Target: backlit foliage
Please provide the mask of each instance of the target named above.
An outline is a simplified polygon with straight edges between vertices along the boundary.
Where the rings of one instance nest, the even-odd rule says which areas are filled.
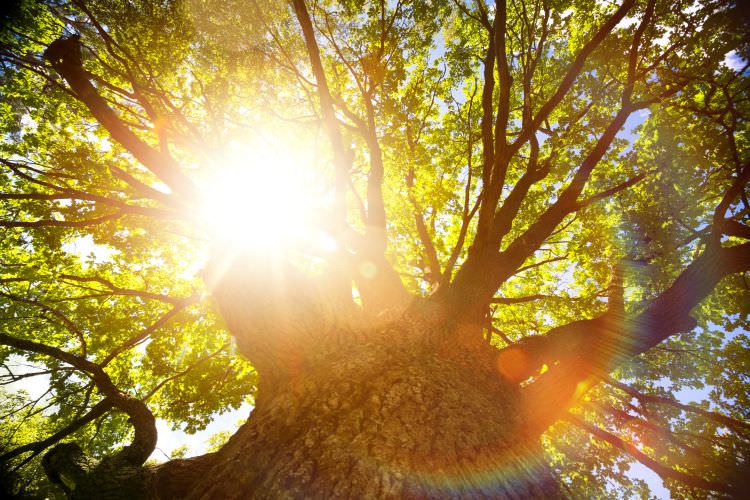
[[[237,354],[202,278],[207,261],[217,247],[248,246],[260,256],[285,255],[314,276],[332,251],[345,246],[345,237],[326,226],[334,207],[335,152],[326,135],[313,74],[294,10],[284,2],[194,0],[65,2],[21,0],[2,19],[0,49],[0,333],[63,349],[99,363],[119,389],[145,402],[156,417],[189,433],[201,430],[220,413],[252,401],[257,381],[253,368]],[[499,199],[506,200],[534,157],[550,171],[530,188],[499,246],[502,250],[527,230],[558,197],[621,108],[623,87],[633,83],[631,102],[639,103],[597,164],[579,198],[583,202],[500,289],[490,310],[491,342],[499,348],[574,320],[596,317],[607,309],[607,291],[615,262],[625,262],[625,311],[636,315],[672,282],[708,243],[715,209],[734,180],[749,168],[747,9],[731,2],[638,1],[590,55],[571,87],[510,162]],[[476,231],[476,209],[482,189],[482,116],[483,70],[495,6],[461,0],[370,2],[320,0],[308,2],[341,133],[352,159],[345,203],[347,220],[356,231],[366,229],[367,181],[376,161],[371,140],[374,133],[384,171],[382,195],[388,219],[388,258],[410,291],[425,297],[439,288],[465,260]],[[574,497],[649,497],[649,486],[630,470],[638,457],[577,425],[584,422],[631,444],[659,464],[712,482],[737,482],[750,465],[748,319],[750,299],[746,273],[726,277],[693,313],[698,325],[689,333],[676,335],[621,367],[544,435],[550,461]],[[586,0],[516,1],[507,3],[506,57],[512,85],[505,96],[496,85],[491,103],[508,103],[506,137],[511,143],[554,94],[580,52],[619,7],[619,2]],[[48,356],[0,344],[4,385],[26,376],[0,395],[0,454],[40,440],[77,420],[105,398],[89,378]],[[84,66],[97,90],[143,143],[169,153],[199,187],[235,167],[285,173],[277,180],[237,176],[238,190],[216,192],[201,203],[231,202],[209,215],[168,200],[170,188],[142,165],[103,128],[41,55],[50,42],[77,32],[82,37]],[[97,457],[123,446],[131,430],[123,413],[108,412],[68,436]],[[15,472],[19,485],[32,494],[50,494],[38,467],[42,448],[13,457],[1,467]],[[722,236],[726,245],[746,242],[749,207],[744,186],[726,216],[745,230]],[[665,486],[675,498],[703,497],[705,492],[662,473]],[[50,383],[42,396],[14,391],[32,379]],[[638,64],[629,72],[629,49],[641,24]],[[270,191],[262,206],[244,203]],[[272,235],[269,228],[280,228],[292,237]],[[211,440],[215,449],[227,436]]]

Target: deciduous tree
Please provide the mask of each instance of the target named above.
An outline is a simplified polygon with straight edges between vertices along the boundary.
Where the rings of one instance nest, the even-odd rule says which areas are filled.
[[[45,393],[3,392],[0,461],[11,491],[85,498],[399,497],[536,498],[648,495],[648,485],[627,469],[636,462],[658,474],[675,497],[738,496],[749,487],[748,318],[750,253],[747,187],[750,178],[747,10],[739,2],[646,0],[378,1],[20,0],[3,16],[0,40],[0,127],[0,352],[3,384],[49,381]],[[248,419],[222,447],[213,439],[210,454],[147,463],[158,443],[157,418],[192,433],[246,400],[254,406]]]

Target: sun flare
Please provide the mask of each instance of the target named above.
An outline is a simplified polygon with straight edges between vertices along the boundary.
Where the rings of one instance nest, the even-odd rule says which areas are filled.
[[[219,161],[212,168],[212,173],[203,186],[205,195],[201,203],[199,216],[209,233],[218,241],[242,248],[271,248],[290,247],[314,237],[320,238],[315,219],[326,204],[326,195],[321,182],[310,166],[310,160],[299,153],[284,149],[273,142],[231,142]]]

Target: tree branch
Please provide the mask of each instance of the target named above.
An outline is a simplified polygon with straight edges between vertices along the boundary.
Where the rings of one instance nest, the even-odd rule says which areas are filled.
[[[663,479],[675,480],[688,486],[730,494],[733,490],[729,485],[715,481],[710,481],[703,478],[679,471],[667,466],[661,464],[644,453],[632,444],[600,428],[590,424],[574,414],[567,413],[564,418],[569,421],[598,438],[609,443],[637,460],[659,475]]]
[[[336,119],[333,103],[320,55],[320,51],[315,36],[311,20],[305,4],[304,0],[291,0],[299,23],[302,30],[308,56],[317,85],[317,91],[320,102],[321,112],[328,136],[333,148],[334,162],[336,166],[334,211],[341,224],[346,224],[346,204],[345,199],[353,153],[344,144],[341,132]]]
[[[429,272],[426,279],[432,283],[437,283],[442,273],[439,259],[436,250],[424,219],[421,207],[417,200],[413,190],[416,175],[413,168],[411,169],[406,180],[409,201],[412,205],[417,233],[424,248],[429,268]]]
[[[0,227],[36,228],[41,227],[61,227],[78,228],[96,225],[123,217],[125,215],[121,210],[113,213],[91,219],[87,219],[74,221],[50,219],[42,219],[31,221],[10,221],[0,220]]]
[[[579,321],[553,329],[546,335],[536,337],[524,350],[528,365],[523,373],[530,377],[544,362],[550,366],[559,363],[524,388],[530,407],[538,409],[529,425],[537,429],[545,429],[598,379],[605,376],[616,367],[632,357],[645,352],[674,334],[691,330],[697,324],[689,314],[716,286],[723,277],[750,269],[750,242],[726,248],[710,246],[683,271],[669,288],[660,294],[641,313],[629,318],[606,314],[597,318]]]
[[[460,270],[450,288],[449,299],[458,304],[457,308],[465,318],[479,315],[501,284],[516,273],[518,268],[537,250],[563,219],[577,207],[576,201],[594,168],[601,159],[630,114],[636,107],[623,105],[612,120],[594,147],[581,164],[569,185],[563,191],[555,202],[547,208],[527,230],[508,245],[504,251],[498,253],[495,249],[486,248],[470,256]],[[518,189],[525,189],[522,184]]]
[[[127,340],[121,345],[114,349],[102,360],[101,365],[103,367],[107,365],[116,357],[120,354],[134,347],[146,339],[169,322],[174,317],[190,304],[189,300],[174,304],[176,305],[160,317],[153,323]]]
[[[157,439],[157,434],[154,416],[145,404],[118,389],[101,366],[83,357],[72,354],[52,346],[0,333],[0,344],[6,345],[19,349],[45,355],[66,363],[91,376],[101,393],[111,400],[112,404],[128,414],[135,430],[135,435],[132,443],[119,452],[117,456],[136,466],[143,464],[155,448]]]
[[[608,384],[620,390],[644,403],[654,403],[672,406],[685,411],[699,414],[737,432],[744,433],[750,433],[750,423],[726,416],[719,413],[707,410],[691,404],[684,404],[670,397],[647,394],[641,392],[607,375],[604,380]]]
[[[70,331],[79,340],[81,347],[81,354],[84,358],[87,353],[87,345],[84,333],[81,330],[70,318],[57,308],[35,299],[19,296],[4,292],[0,292],[0,296],[5,297],[13,301],[25,303],[38,308],[52,315],[58,319],[68,331]]]
[[[113,398],[107,397],[95,405],[82,417],[75,420],[63,428],[43,440],[25,444],[6,453],[0,456],[0,463],[10,460],[15,457],[30,451],[33,452],[32,456],[36,456],[44,450],[68,436],[84,426],[102,416],[114,406]]]
[[[157,151],[143,141],[125,125],[93,86],[88,75],[82,66],[81,46],[78,35],[56,40],[45,51],[44,56],[52,66],[68,83],[78,99],[85,104],[94,117],[111,135],[119,143],[163,182],[174,191],[193,201],[198,198],[198,190],[189,178],[184,175],[175,161],[166,151]]]
[[[188,303],[195,301],[195,297],[188,297],[180,298],[167,295],[144,291],[122,288],[117,286],[109,280],[97,276],[91,277],[84,277],[65,274],[60,274],[59,279],[64,280],[87,283],[92,282],[101,284],[107,287],[115,295],[128,296],[132,296],[155,300],[175,305],[179,304]]]
[[[518,149],[538,130],[540,126],[568,93],[573,84],[580,74],[588,57],[604,40],[614,28],[626,15],[635,4],[635,0],[625,0],[613,15],[603,24],[592,38],[583,46],[566,73],[556,91],[545,104],[541,107],[536,116],[529,122],[529,126],[522,130],[513,145],[513,149]]]
[[[713,217],[714,227],[721,228],[725,225],[724,218],[731,204],[743,191],[750,180],[750,160],[744,164],[739,173],[723,196],[714,213]],[[714,234],[714,241],[717,241],[720,236],[720,231],[718,234]]]
[[[581,200],[576,203],[576,210],[584,208],[597,201],[611,197],[619,192],[632,186],[639,182],[649,174],[645,172],[637,175],[628,180],[593,195],[588,198]]]

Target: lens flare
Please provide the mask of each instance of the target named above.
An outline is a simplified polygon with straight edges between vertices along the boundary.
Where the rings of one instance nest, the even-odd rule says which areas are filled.
[[[329,189],[316,168],[312,168],[310,155],[305,156],[304,148],[295,149],[288,146],[289,141],[264,140],[233,141],[210,167],[210,173],[200,182],[204,195],[200,202],[197,216],[211,240],[232,249],[276,252],[296,248],[313,248],[319,252],[329,252],[338,247],[332,236],[319,229],[319,223],[329,201]]]

